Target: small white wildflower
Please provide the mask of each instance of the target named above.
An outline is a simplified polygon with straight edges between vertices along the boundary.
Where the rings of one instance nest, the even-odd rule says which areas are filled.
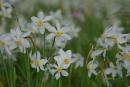
[[[12,44],[10,37],[10,35],[8,34],[3,34],[1,35],[0,36],[0,49],[3,53],[4,50],[7,54],[11,55],[11,53],[12,55],[11,50],[15,48],[10,47],[11,42]]]
[[[55,60],[57,61],[61,60],[60,61],[62,65],[62,67],[68,68],[71,64],[72,62],[72,52],[69,50],[65,52],[61,49],[59,51],[59,55],[54,57]]]
[[[11,34],[11,38],[13,43],[10,45],[14,48],[17,48],[17,46],[20,50],[20,52],[24,52],[25,53],[26,52],[26,48],[29,48],[30,46],[30,45],[29,41],[25,38],[30,35],[30,32],[25,32],[27,33],[21,32],[19,28],[16,29],[10,31],[12,32],[9,34]]]
[[[45,30],[45,24],[50,20],[51,20],[52,17],[50,16],[45,16],[43,12],[39,12],[37,16],[39,17],[32,16],[34,17],[31,17],[32,23],[32,27],[34,31],[35,32],[39,33],[44,34]]]
[[[57,64],[52,65],[52,68],[54,68],[50,70],[53,76],[54,74],[57,80],[58,79],[62,76],[68,76],[68,72],[65,70],[69,67],[64,66],[63,59],[58,57],[55,57],[55,59],[57,63]],[[65,59],[65,64],[69,62],[68,60],[66,61]]]
[[[110,48],[114,46],[115,44],[119,45],[119,44],[124,42],[124,39],[122,37],[122,32],[123,28],[118,26],[119,25],[114,24],[116,25],[114,25],[111,27],[107,27],[102,35],[102,37],[98,39],[97,43],[98,41],[98,45],[99,45],[105,48]],[[123,36],[124,36],[124,35],[123,34]]]
[[[31,52],[30,54],[31,64],[32,68],[38,69],[37,70],[38,73],[39,71],[39,69],[44,70],[45,70],[44,67],[44,66],[47,62],[47,60],[45,59],[41,59],[41,56],[39,52],[34,53],[33,56]]]
[[[49,42],[54,40],[55,38],[55,46],[61,47],[63,43],[67,43],[65,42],[71,39],[71,38],[72,37],[67,34],[68,30],[69,32],[68,27],[63,27],[58,23],[60,22],[56,22],[56,28],[48,24],[46,27],[47,29],[50,33],[46,38]]]

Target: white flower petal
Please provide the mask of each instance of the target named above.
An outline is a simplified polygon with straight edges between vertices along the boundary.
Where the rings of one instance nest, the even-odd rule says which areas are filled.
[[[39,11],[37,16],[39,17],[37,18],[43,19],[44,17],[44,13],[40,11],[40,13]]]
[[[54,39],[55,35],[54,33],[50,33],[46,38],[46,40],[51,41]]]
[[[33,16],[32,18],[31,16],[31,20],[35,22],[37,22],[39,19],[37,17]]]
[[[61,74],[60,73],[56,73],[55,78],[56,76],[57,81],[61,76]]]
[[[71,37],[70,36],[66,34],[62,34],[62,36],[64,39],[65,40],[71,40]]]
[[[64,70],[60,73],[64,76],[68,76],[69,75],[67,71]]]
[[[44,18],[44,22],[50,21],[52,18],[51,16],[47,16]]]
[[[45,28],[50,32],[56,32],[56,31],[55,27],[52,26],[48,23],[44,23]]]
[[[60,26],[59,22],[56,22],[56,27],[58,32],[59,31],[61,30],[61,26]]]
[[[40,62],[41,65],[45,65],[47,63],[47,59],[41,59]]]
[[[33,54],[37,56],[34,56],[38,59],[42,58],[41,57],[39,50],[38,52],[37,50],[36,54]]]

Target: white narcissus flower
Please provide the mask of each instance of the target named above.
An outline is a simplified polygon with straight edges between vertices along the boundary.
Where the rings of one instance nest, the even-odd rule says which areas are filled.
[[[96,61],[90,61],[87,65],[88,73],[88,77],[91,77],[92,74],[97,75],[97,73],[95,69],[98,67],[99,63]]]
[[[46,26],[47,29],[50,33],[46,38],[49,42],[54,40],[55,38],[55,46],[58,46],[59,47],[63,45],[63,43],[64,43],[72,38],[66,33],[70,31],[69,30],[68,31],[69,27],[64,27],[66,26],[62,27],[59,23],[60,22],[56,22],[56,28],[48,24]]]
[[[12,30],[11,31],[10,35],[11,34],[10,36],[12,37],[10,37],[12,40],[11,48],[17,48],[17,46],[20,50],[20,52],[24,52],[25,53],[26,52],[26,48],[29,48],[30,47],[30,43],[29,42],[26,38],[27,37],[30,35],[30,32],[26,32],[25,34],[25,32],[21,32],[19,28]]]
[[[118,27],[120,26],[116,24],[112,25],[111,27],[107,27],[104,32],[102,36],[102,38],[107,38],[117,36],[121,34],[122,34],[123,28],[122,27]]]
[[[124,39],[118,37],[122,37],[122,32],[123,28],[118,26],[119,25],[114,24],[116,25],[114,25],[111,27],[107,27],[102,35],[102,37],[98,39],[97,43],[98,41],[98,45],[99,45],[105,48],[110,48],[114,46],[116,43],[118,45],[119,44],[125,41],[124,40]]]
[[[0,15],[5,17],[9,18],[13,17],[11,15],[12,11],[12,7],[9,3],[5,2],[2,2],[1,0],[0,5],[0,9],[1,7],[0,14]]]
[[[65,65],[69,63],[69,60],[64,60],[63,62],[63,59],[57,56],[56,58],[55,56],[55,59],[57,63],[57,64],[52,65],[52,68],[54,68],[49,71],[53,74],[51,75],[55,75],[56,79],[58,79],[62,76],[68,76],[68,72],[65,70],[68,68],[68,64],[67,67]],[[66,64],[63,63],[64,61],[65,63]]]
[[[59,64],[57,65],[53,65],[53,69],[51,69],[51,73],[54,75],[55,74],[56,79],[58,79],[62,76],[68,76],[69,75],[67,71],[65,70],[68,68],[63,67],[63,66]]]
[[[38,70],[36,71],[39,72],[39,69],[44,70],[45,70],[44,67],[44,66],[47,62],[47,59],[41,59],[41,56],[39,52],[38,51],[32,55],[32,51],[30,54],[31,65],[33,69],[34,68]]]
[[[72,61],[72,52],[69,50],[65,52],[61,49],[59,51],[59,55],[54,57],[55,60],[58,61],[60,60],[61,63],[64,68],[67,68],[71,65]]]
[[[118,63],[116,67],[111,61],[109,64],[110,68],[107,68],[105,71],[106,76],[107,75],[112,74],[112,76],[113,78],[117,76],[118,74],[121,78],[122,76],[122,66]]]
[[[31,17],[32,23],[32,28],[34,31],[35,32],[39,33],[44,34],[45,30],[45,24],[50,20],[51,20],[52,17],[50,16],[45,16],[43,12],[39,12],[37,16],[39,17],[32,16],[34,17]]]
[[[11,50],[15,49],[11,47],[13,49],[10,49],[11,44],[10,46],[11,42],[12,44],[11,39],[9,34],[2,34],[4,35],[0,35],[0,49],[3,53],[5,51],[7,54],[11,55]]]
[[[72,60],[75,65],[75,68],[82,67],[83,67],[84,62],[84,58],[78,53],[74,54],[73,55],[73,59]]]

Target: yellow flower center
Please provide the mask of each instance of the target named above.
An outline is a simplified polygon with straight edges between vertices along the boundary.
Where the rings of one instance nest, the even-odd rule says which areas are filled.
[[[4,42],[0,40],[0,48],[4,46],[6,44]]]
[[[39,60],[35,60],[34,63],[35,65],[39,65],[40,64]]]
[[[62,34],[62,32],[57,32],[55,33],[56,37],[60,37]]]
[[[61,67],[57,67],[57,70],[59,73],[62,72],[62,68]]]
[[[64,64],[69,64],[69,59],[64,59]]]
[[[130,55],[126,55],[125,60],[130,61]]]
[[[20,40],[16,40],[16,44],[17,46],[21,45],[21,41]]]
[[[43,25],[43,21],[41,20],[40,19],[37,23],[38,28],[39,27],[42,27]]]

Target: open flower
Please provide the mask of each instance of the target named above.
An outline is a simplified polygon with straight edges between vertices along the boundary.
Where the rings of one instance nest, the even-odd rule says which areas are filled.
[[[32,68],[38,69],[37,70],[38,73],[39,71],[39,69],[44,70],[45,70],[44,67],[44,66],[47,62],[47,60],[45,59],[41,59],[41,56],[39,52],[34,53],[33,56],[31,52],[30,54],[31,64]]]
[[[51,33],[45,38],[49,41],[53,41],[55,38],[55,45],[58,46],[62,46],[63,44],[64,43],[72,38],[66,33],[69,32],[68,27],[63,26],[65,27],[60,27],[62,26],[58,23],[60,22],[56,22],[56,28],[48,24],[49,25],[46,25],[47,30]]]
[[[65,70],[68,68],[63,67],[61,63],[60,65],[59,62],[57,66],[56,63],[54,66],[53,64],[53,69],[51,69],[51,72],[54,76],[55,74],[56,79],[58,79],[62,76],[68,76],[68,72]]]
[[[10,31],[12,32],[9,34],[11,34],[11,38],[13,43],[12,42],[11,47],[16,48],[18,47],[20,50],[20,52],[24,52],[25,53],[26,52],[26,48],[29,48],[30,46],[30,45],[29,41],[25,38],[30,35],[30,32],[26,32],[25,34],[25,32],[21,32],[19,28],[15,29]]]
[[[124,39],[122,37],[122,32],[123,28],[121,27],[118,26],[120,25],[114,24],[113,26],[109,27],[107,27],[101,37],[101,38],[98,39],[98,45],[103,47],[106,48],[110,48],[114,46],[115,44],[119,45],[120,43],[124,42]]]
[[[60,61],[63,67],[66,68],[67,68],[71,65],[72,61],[72,52],[69,50],[65,52],[61,49],[59,51],[59,55],[54,57],[54,58],[57,62]]]
[[[31,17],[32,23],[32,27],[34,31],[35,32],[39,33],[44,34],[45,30],[45,25],[50,19],[51,21],[51,16],[44,16],[44,13],[43,12],[39,12],[37,16],[39,17],[32,16],[34,17]]]
[[[57,64],[52,65],[52,68],[54,68],[49,71],[53,74],[51,75],[55,75],[56,79],[58,79],[62,76],[68,76],[68,71],[67,73],[66,69],[69,68],[64,66],[63,59],[58,57],[55,57],[55,59]],[[67,60],[67,62],[68,62],[68,61]]]
[[[0,49],[3,53],[4,51],[8,54],[11,55],[11,50],[13,49],[10,44],[12,43],[10,37],[10,35],[8,34],[2,34],[4,35],[0,35]]]

